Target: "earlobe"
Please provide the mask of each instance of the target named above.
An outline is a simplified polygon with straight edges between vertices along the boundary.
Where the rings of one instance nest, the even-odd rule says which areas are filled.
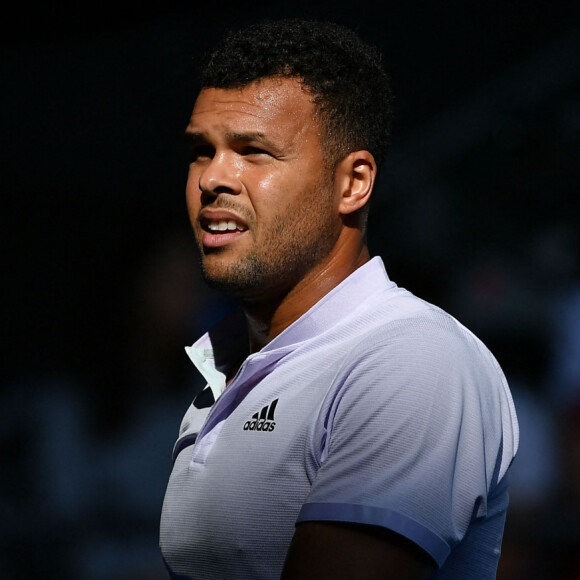
[[[340,162],[337,171],[338,183],[341,195],[339,207],[339,212],[344,215],[353,213],[366,205],[369,201],[373,189],[377,171],[376,163],[373,156],[366,150],[356,151],[351,153]]]

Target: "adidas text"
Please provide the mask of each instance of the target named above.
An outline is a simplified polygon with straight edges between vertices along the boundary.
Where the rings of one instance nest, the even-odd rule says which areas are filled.
[[[260,421],[255,420],[247,421],[244,425],[243,429],[247,431],[273,431],[275,427],[276,423],[273,421],[258,420]]]
[[[269,404],[265,406],[258,412],[252,415],[251,419],[245,422],[242,430],[249,431],[253,431],[270,432],[274,430],[276,424],[274,418],[275,409],[278,403],[278,399],[276,399]]]

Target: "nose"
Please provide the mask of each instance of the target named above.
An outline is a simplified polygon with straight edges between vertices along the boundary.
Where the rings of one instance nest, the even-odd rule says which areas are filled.
[[[228,154],[224,153],[216,153],[212,159],[207,164],[203,166],[199,175],[198,185],[202,193],[216,196],[221,193],[233,194],[236,195],[240,193],[241,189],[240,175],[239,174],[240,170]]]

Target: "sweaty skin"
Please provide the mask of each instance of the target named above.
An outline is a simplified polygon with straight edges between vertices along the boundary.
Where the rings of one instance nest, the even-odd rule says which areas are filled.
[[[196,102],[186,133],[191,142],[192,152],[186,191],[189,214],[200,251],[204,276],[214,286],[241,298],[248,322],[251,353],[258,350],[298,318],[329,291],[370,258],[357,211],[367,203],[376,176],[376,163],[367,151],[353,152],[341,161],[334,172],[329,169],[320,136],[321,128],[311,96],[296,79],[269,78],[238,89],[203,88]]]

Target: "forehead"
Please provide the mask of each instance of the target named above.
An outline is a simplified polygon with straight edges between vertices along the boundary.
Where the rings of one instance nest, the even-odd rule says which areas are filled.
[[[202,89],[196,101],[188,128],[189,132],[200,132],[223,129],[237,132],[244,131],[263,132],[267,130],[270,134],[302,133],[306,130],[316,130],[316,113],[312,97],[297,79],[275,78],[268,78],[240,88],[230,89],[206,88]]]

